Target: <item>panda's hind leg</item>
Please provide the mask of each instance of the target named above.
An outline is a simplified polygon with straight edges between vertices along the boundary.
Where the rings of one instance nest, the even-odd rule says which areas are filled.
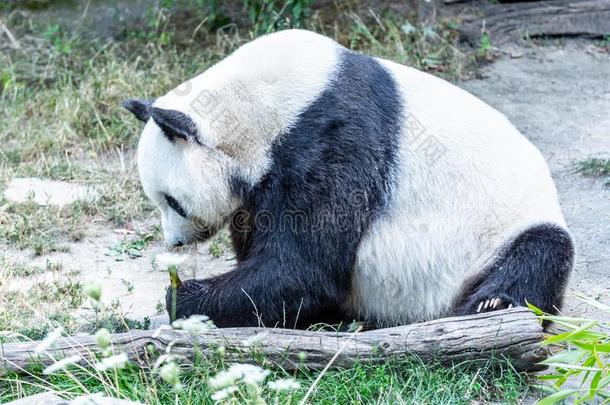
[[[455,305],[455,314],[464,315],[503,309],[530,303],[549,313],[557,313],[561,307],[564,291],[573,266],[574,248],[571,236],[565,229],[553,224],[539,224],[531,227],[520,233],[503,248],[492,263],[463,285],[461,294]]]

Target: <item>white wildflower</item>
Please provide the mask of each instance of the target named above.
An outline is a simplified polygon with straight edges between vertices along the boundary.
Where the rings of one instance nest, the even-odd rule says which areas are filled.
[[[169,362],[162,367],[159,372],[160,377],[166,382],[172,385],[175,385],[179,383],[179,369],[177,365],[173,362]]]
[[[287,379],[279,379],[275,381],[272,381],[267,384],[269,389],[279,392],[287,392],[299,390],[301,386],[299,382],[293,379],[289,378]]]
[[[301,352],[298,353],[298,360],[302,363],[304,363],[306,361],[307,357],[306,353],[301,351]]]
[[[169,252],[165,252],[157,255],[154,257],[157,267],[164,271],[168,268],[172,266],[178,267],[188,259],[188,255],[173,253]]]
[[[202,315],[193,315],[186,319],[179,319],[173,322],[172,326],[177,329],[182,329],[192,334],[197,334],[212,329],[209,322],[209,317]]]
[[[43,374],[47,375],[52,374],[60,370],[64,370],[71,365],[78,363],[83,358],[79,355],[73,355],[57,361],[44,369]]]
[[[185,360],[187,356],[171,353],[170,352],[172,348],[173,344],[169,344],[166,349],[166,353],[159,356],[154,364],[153,369],[159,371],[163,364],[173,362]],[[154,349],[154,345],[149,345],[150,347]],[[151,354],[156,355],[156,351]]]
[[[159,370],[159,374],[162,380],[163,380],[171,385],[175,391],[181,391],[183,387],[180,381],[180,370],[176,363],[172,362],[168,362]]]
[[[251,336],[242,342],[245,346],[250,347],[254,347],[258,346],[262,343],[263,339],[269,334],[266,332],[262,332]]]
[[[101,348],[104,349],[109,347],[111,343],[111,336],[108,330],[104,328],[100,328],[95,334],[95,337],[97,345]]]
[[[409,35],[417,31],[417,30],[414,26],[407,22],[401,26],[401,30],[406,34]]]
[[[52,347],[59,338],[60,338],[64,331],[63,327],[58,327],[47,335],[47,337],[36,346],[35,351],[38,355],[39,354],[46,351]]]
[[[228,370],[220,372],[209,380],[210,387],[215,388],[221,388],[241,383],[251,386],[259,386],[265,378],[269,375],[269,371],[265,370],[258,366],[247,364],[232,364]]]
[[[234,393],[238,391],[238,387],[234,386],[229,386],[214,393],[211,397],[213,401],[219,402],[223,401],[231,397]]]
[[[105,371],[111,369],[119,368],[123,368],[128,361],[127,353],[120,353],[120,354],[104,358],[100,362],[95,365],[95,368],[100,371]]]
[[[246,385],[255,386],[259,386],[262,382],[270,373],[270,372],[259,367],[251,369],[247,368],[243,370],[243,377],[241,381]]]
[[[228,370],[225,371],[222,371],[216,374],[216,376],[210,378],[208,383],[210,387],[215,389],[224,387],[232,385],[236,383],[240,379],[241,375]]]

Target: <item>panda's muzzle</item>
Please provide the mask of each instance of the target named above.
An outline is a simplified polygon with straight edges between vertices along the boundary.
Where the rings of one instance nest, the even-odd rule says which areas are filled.
[[[199,218],[196,217],[192,219],[193,241],[196,242],[204,242],[217,233],[218,228],[209,225],[205,223]]]
[[[208,226],[199,221],[192,220],[192,226],[186,228],[181,234],[164,239],[166,244],[171,247],[180,247],[192,244],[198,242],[204,242],[217,233],[218,228]]]

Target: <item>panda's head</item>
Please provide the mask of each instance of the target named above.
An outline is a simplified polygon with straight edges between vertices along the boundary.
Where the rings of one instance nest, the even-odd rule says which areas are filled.
[[[231,193],[231,185],[236,178],[240,184],[255,186],[268,171],[271,164],[270,152],[273,143],[295,123],[300,113],[319,96],[332,80],[341,48],[333,40],[311,32],[299,30],[287,30],[261,37],[241,47],[232,54],[202,73],[155,100],[126,100],[123,105],[145,124],[138,148],[138,164],[141,181],[146,194],[161,209],[163,229],[166,241],[173,245],[185,244],[207,238],[222,226],[241,203],[236,195]]]
[[[173,246],[178,246],[208,239],[223,225],[230,213],[236,209],[240,203],[230,190],[231,159],[225,153],[206,143],[206,139],[201,134],[197,119],[187,112],[159,107],[156,101],[129,99],[122,104],[145,124],[139,143],[137,156],[140,179],[145,193],[160,210],[163,230],[166,243]]]

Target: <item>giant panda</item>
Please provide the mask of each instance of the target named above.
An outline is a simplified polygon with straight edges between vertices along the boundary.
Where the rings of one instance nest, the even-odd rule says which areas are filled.
[[[574,248],[549,170],[540,152],[500,113],[467,92],[439,78],[399,64],[348,50],[329,38],[306,30],[287,30],[263,36],[247,44],[201,74],[157,99],[128,99],[122,104],[145,124],[138,146],[137,159],[142,188],[160,211],[165,241],[174,246],[205,240],[228,225],[238,262],[230,272],[209,278],[183,281],[175,292],[175,316],[207,315],[219,326],[305,327],[313,323],[355,319],[385,326],[418,322],[448,316],[480,313],[531,303],[550,313],[558,312],[573,264]],[[168,309],[172,300],[168,288]]]

